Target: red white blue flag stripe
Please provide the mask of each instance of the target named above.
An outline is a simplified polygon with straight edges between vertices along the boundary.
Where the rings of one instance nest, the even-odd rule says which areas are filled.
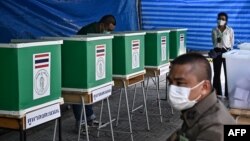
[[[49,53],[45,53],[41,54],[36,54],[35,57],[35,69],[49,67]]]
[[[96,55],[97,57],[102,56],[106,55],[105,54],[105,46],[103,45],[98,45],[96,48]]]

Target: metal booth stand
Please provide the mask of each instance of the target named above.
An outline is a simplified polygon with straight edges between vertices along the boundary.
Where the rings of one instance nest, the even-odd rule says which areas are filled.
[[[144,90],[144,80],[145,70],[138,72],[134,74],[123,76],[119,76],[117,75],[113,76],[113,79],[115,83],[115,86],[121,88],[120,96],[119,100],[118,111],[116,121],[116,126],[118,126],[119,122],[120,114],[121,102],[123,91],[124,89],[124,93],[125,99],[127,112],[128,116],[129,128],[129,132],[116,131],[114,132],[123,133],[129,133],[131,137],[131,141],[133,141],[133,134],[131,120],[132,113],[137,110],[143,107],[141,106],[134,108],[134,104],[133,106],[131,110],[131,112],[129,108],[128,95],[127,88],[128,88],[137,84],[141,83],[142,92],[143,96],[143,100],[145,109],[145,116],[147,124],[147,130],[150,130],[149,122],[148,117],[146,100],[146,96]]]
[[[89,89],[85,91],[79,91],[71,89],[72,90],[67,89],[63,89],[62,96],[64,97],[65,103],[72,104],[78,104],[82,105],[81,115],[80,120],[78,134],[78,141],[80,140],[80,137],[81,125],[85,125],[86,135],[86,137],[87,141],[89,141],[88,128],[87,124],[82,121],[82,117],[84,117],[84,119],[87,119],[85,109],[85,105],[90,105],[100,101],[102,101],[102,104],[100,118],[98,129],[101,129],[101,128],[106,126],[108,124],[110,124],[110,129],[111,133],[112,141],[114,141],[113,127],[112,124],[111,114],[110,110],[109,97],[111,94],[112,90],[113,82],[110,82],[96,87],[96,88]],[[101,117],[103,106],[103,101],[106,99],[108,111],[109,118],[109,122],[108,122],[104,125],[101,125]],[[98,134],[99,134],[99,130],[98,130]]]
[[[147,82],[146,87],[146,96],[147,98],[148,86],[149,82],[150,78],[151,78],[153,82],[156,87],[157,97],[157,103],[159,111],[160,121],[161,123],[162,121],[162,117],[161,102],[159,90],[159,82],[160,84],[159,77],[162,75],[164,75],[168,73],[169,71],[169,67],[170,63],[169,63],[156,67],[145,67],[146,71],[146,77],[147,75],[146,84]],[[154,78],[156,79],[153,79]]]

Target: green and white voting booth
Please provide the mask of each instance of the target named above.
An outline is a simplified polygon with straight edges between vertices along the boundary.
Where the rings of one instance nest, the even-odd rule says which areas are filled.
[[[113,76],[115,76],[128,77],[136,74],[145,72],[144,67],[145,63],[144,59],[145,49],[145,36],[144,38],[145,32],[121,32],[119,33],[114,33],[113,46]]]
[[[187,33],[187,29],[185,28],[166,28],[166,30],[170,30],[170,59],[174,59],[178,56],[182,54],[186,53],[186,48],[187,50],[186,44],[187,36],[186,38]]]
[[[169,65],[170,67],[169,58],[169,54],[170,56],[169,49],[170,42],[169,40],[169,36],[170,30],[148,30],[147,32],[146,30],[145,41],[145,61],[146,77],[147,75],[146,82],[146,94],[148,91],[148,86],[149,82],[151,79],[155,82],[157,97],[159,113],[160,118],[160,122],[162,122],[162,117],[161,106],[159,88],[159,76],[164,75],[169,72]]]
[[[43,37],[43,39],[50,40],[62,39],[64,42],[61,49],[62,49],[62,89],[65,91],[73,91],[86,92],[90,93],[90,92],[103,86],[113,85],[112,76],[112,40],[113,36],[97,37],[93,35],[86,36],[62,37]],[[91,98],[90,101],[85,102],[95,102],[96,100]]]
[[[57,41],[40,41],[21,43],[16,43],[0,44],[0,66],[2,66],[0,70],[0,91],[1,89],[0,98],[0,127],[5,128],[19,130],[20,132],[20,140],[22,141],[26,139],[25,130],[47,122],[56,119],[56,123],[61,116],[60,105],[63,104],[63,98],[61,98],[61,45],[64,41],[59,40]],[[59,141],[61,138],[61,133],[59,129]],[[56,128],[54,131],[54,138],[56,133]]]
[[[83,105],[82,115],[86,120],[85,105],[92,104],[102,100],[106,99],[109,108],[109,103],[108,97],[111,95],[112,91],[113,82],[112,77],[112,42],[113,36],[79,35],[80,36],[64,37],[42,37],[42,39],[49,40],[56,40],[60,39],[64,42],[61,49],[62,55],[62,95],[64,99],[65,103],[75,104],[79,104]],[[110,125],[112,137],[112,140],[114,140],[112,124],[111,119],[110,109],[109,109]],[[88,141],[89,140],[87,123],[85,127],[87,133],[86,137]],[[80,138],[80,130],[79,128],[78,137],[78,141]],[[79,123],[82,125],[82,122]]]
[[[0,65],[2,66],[0,70],[0,87],[1,91],[0,98],[0,113],[4,114],[8,114],[21,116],[28,111],[39,105],[56,101],[61,98],[61,48],[62,41],[48,41],[46,42],[17,43],[4,44],[0,44]]]
[[[141,107],[134,108],[134,104],[133,104],[131,109],[129,108],[127,94],[128,96],[127,89],[128,87],[141,83],[141,87],[144,99],[143,98],[145,110],[145,116],[147,124],[147,129],[150,130],[148,119],[146,100],[144,90],[145,60],[145,35],[146,33],[142,31],[138,31],[136,32],[123,32],[111,33],[114,37],[113,42],[113,79],[115,83],[115,86],[119,87],[123,89],[124,89],[125,100],[128,112],[129,128],[130,126],[128,134],[129,133],[130,133],[131,139],[133,141],[133,137],[132,126],[130,116],[131,118],[130,112],[131,114],[135,111]],[[118,111],[116,123],[118,126],[119,118],[120,107],[121,101],[122,91],[121,91]]]
[[[159,70],[159,72],[157,72],[157,76],[158,75],[166,74],[169,70],[169,60],[170,56],[169,44],[170,46],[169,36],[170,30],[148,30],[147,32],[146,30],[145,41],[145,68],[149,71],[150,69]]]

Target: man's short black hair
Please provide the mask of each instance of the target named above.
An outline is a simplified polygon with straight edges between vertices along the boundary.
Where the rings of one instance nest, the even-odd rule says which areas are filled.
[[[227,13],[223,12],[219,12],[221,13],[218,13],[217,19],[221,18],[219,17],[221,16],[225,16],[226,17],[226,21],[228,21],[228,17]]]
[[[113,23],[111,24],[116,25],[116,20],[114,16],[112,15],[106,15],[104,16],[103,16],[99,22],[99,23],[103,23],[109,25],[107,24]]]
[[[184,54],[180,56],[179,56],[171,62],[171,64],[172,66],[177,65],[183,65],[188,64],[192,65],[192,71],[197,77],[198,81],[207,80],[211,81],[211,75],[212,75],[210,63],[208,61],[202,54],[196,53],[186,53],[188,54]]]

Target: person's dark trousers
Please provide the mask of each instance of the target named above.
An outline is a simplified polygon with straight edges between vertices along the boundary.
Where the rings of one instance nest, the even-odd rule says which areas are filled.
[[[217,56],[219,57],[213,59],[214,76],[213,79],[213,87],[216,89],[217,95],[222,95],[222,89],[220,75],[221,77],[221,69],[223,63],[224,72],[225,76],[225,96],[228,97],[228,93],[227,78],[226,67],[226,63],[224,58],[222,58],[222,55]],[[216,53],[217,52],[225,53],[227,51],[224,49],[215,49]]]
[[[83,107],[81,106],[83,105],[73,104],[72,107],[73,111],[76,121],[80,121],[81,111]],[[86,115],[88,121],[88,118],[92,116],[93,114],[93,109],[92,105],[85,105]],[[83,117],[84,119],[84,116]]]

